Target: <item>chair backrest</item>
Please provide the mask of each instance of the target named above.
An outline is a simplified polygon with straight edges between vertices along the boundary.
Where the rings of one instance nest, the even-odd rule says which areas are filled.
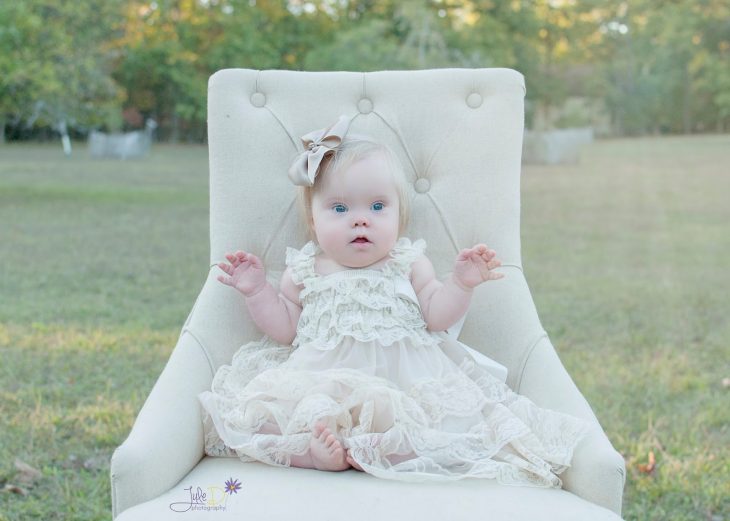
[[[520,173],[524,118],[524,77],[517,71],[502,68],[470,69],[455,68],[407,71],[351,72],[312,72],[273,70],[226,69],[212,75],[209,82],[208,112],[210,175],[210,232],[212,265],[224,259],[225,252],[241,248],[261,256],[275,286],[284,267],[285,246],[301,247],[308,239],[296,205],[296,189],[287,176],[288,167],[302,148],[299,136],[332,123],[341,114],[355,114],[350,131],[372,135],[388,143],[399,156],[410,181],[412,214],[406,237],[426,239],[428,255],[441,279],[452,270],[457,251],[482,241],[497,251],[504,265],[518,268],[521,277],[520,229]],[[470,328],[469,314],[463,331]]]

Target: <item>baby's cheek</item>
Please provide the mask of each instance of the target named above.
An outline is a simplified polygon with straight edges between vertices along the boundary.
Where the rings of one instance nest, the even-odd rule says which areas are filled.
[[[343,234],[338,232],[337,227],[327,224],[323,224],[317,231],[318,236],[320,237],[320,241],[326,243],[334,240],[339,238]]]

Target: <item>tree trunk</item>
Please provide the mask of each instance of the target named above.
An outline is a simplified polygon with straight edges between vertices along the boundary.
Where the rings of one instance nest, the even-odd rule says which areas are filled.
[[[690,80],[689,74],[685,65],[685,68],[683,85],[682,116],[682,121],[683,133],[687,134],[692,133],[693,127],[691,104],[692,102]]]
[[[72,152],[72,148],[70,138],[68,133],[66,120],[62,119],[58,124],[57,127],[61,135],[61,139],[64,152],[65,156],[71,156]]]
[[[173,113],[171,120],[172,125],[170,137],[170,142],[174,144],[178,144],[180,137],[180,125],[179,116],[175,113]]]

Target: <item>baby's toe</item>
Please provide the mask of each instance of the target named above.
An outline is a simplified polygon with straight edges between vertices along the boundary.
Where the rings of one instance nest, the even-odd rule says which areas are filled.
[[[325,429],[326,424],[322,422],[319,422],[314,425],[312,431],[315,437],[319,438],[323,433]]]
[[[346,459],[349,464],[354,468],[359,471],[363,471],[362,467],[349,455],[349,451],[348,450],[348,455]]]

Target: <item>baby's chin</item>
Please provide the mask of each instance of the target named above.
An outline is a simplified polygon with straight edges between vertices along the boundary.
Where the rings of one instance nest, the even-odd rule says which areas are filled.
[[[323,251],[325,257],[335,262],[342,267],[355,269],[358,268],[366,268],[381,261],[389,257],[389,253],[394,247],[397,240],[385,240],[381,239],[375,242],[367,244],[366,246],[353,244],[326,244],[319,243],[319,246]]]
[[[338,263],[348,268],[366,268],[377,263],[387,257],[389,252],[393,248],[389,248],[384,251],[360,251],[350,255],[348,255],[346,259],[343,259]]]

